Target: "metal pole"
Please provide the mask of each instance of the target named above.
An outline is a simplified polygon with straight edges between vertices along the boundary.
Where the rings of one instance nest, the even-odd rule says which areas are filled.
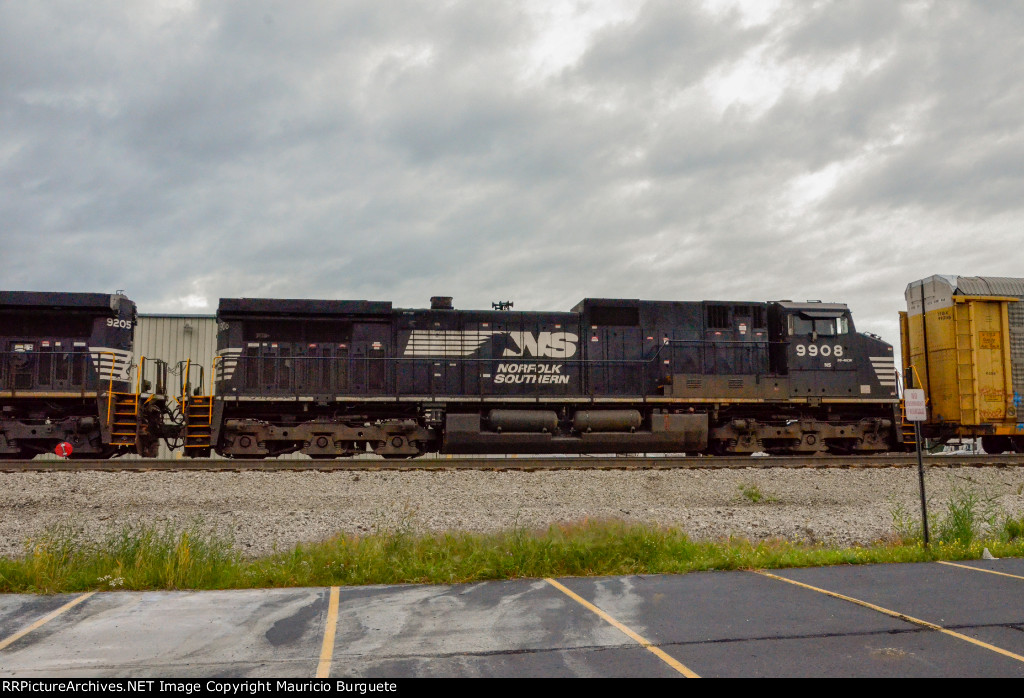
[[[922,443],[920,423],[916,418],[913,422],[915,435],[915,449],[917,454],[920,498],[921,502],[922,521],[924,545],[927,550],[930,546],[930,540],[927,516],[926,499],[922,451]],[[905,384],[905,388],[914,388],[914,377],[913,366],[909,366],[905,372],[906,377]]]
[[[920,422],[915,421],[915,441],[917,454],[919,483],[923,529],[924,542],[925,548],[930,548],[930,543],[928,521],[927,516],[925,486],[924,473],[922,455],[922,442],[920,430]]]

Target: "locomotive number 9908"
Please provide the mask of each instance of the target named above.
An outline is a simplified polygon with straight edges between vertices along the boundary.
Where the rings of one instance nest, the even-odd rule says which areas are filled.
[[[821,345],[809,344],[811,345],[797,344],[795,348],[796,355],[800,357],[809,356],[813,357],[818,356],[828,357],[829,356],[842,357],[844,352],[843,345],[831,345],[825,344]]]

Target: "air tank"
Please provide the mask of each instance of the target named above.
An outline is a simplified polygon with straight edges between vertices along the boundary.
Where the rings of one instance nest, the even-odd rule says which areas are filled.
[[[639,410],[583,410],[576,412],[573,418],[573,427],[578,432],[632,432],[641,427],[642,419]]]
[[[488,416],[492,429],[496,431],[521,432],[544,432],[553,433],[557,431],[558,419],[555,411],[541,410],[491,410]]]

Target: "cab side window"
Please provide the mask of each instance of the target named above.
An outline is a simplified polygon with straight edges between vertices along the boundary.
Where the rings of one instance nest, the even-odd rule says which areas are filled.
[[[789,320],[789,336],[810,335],[813,331],[819,336],[833,336],[849,334],[849,321],[846,316],[812,319],[797,315],[790,315]]]
[[[813,321],[802,317],[798,315],[790,315],[788,319],[789,323],[788,327],[790,336],[798,335],[806,335],[811,333],[814,329],[814,325]]]

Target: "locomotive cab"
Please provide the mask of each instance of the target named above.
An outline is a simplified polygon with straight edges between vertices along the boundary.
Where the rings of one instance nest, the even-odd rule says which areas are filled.
[[[771,304],[769,316],[771,341],[770,366],[773,373],[780,376],[791,375],[803,371],[834,371],[850,367],[853,363],[849,356],[850,339],[854,333],[854,325],[848,308],[845,304],[812,302],[800,303],[782,301]]]

